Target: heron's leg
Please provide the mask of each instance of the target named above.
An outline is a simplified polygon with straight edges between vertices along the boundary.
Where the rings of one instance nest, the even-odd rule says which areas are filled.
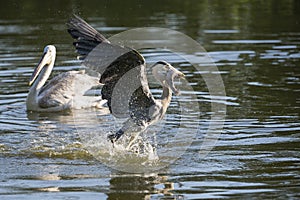
[[[117,141],[124,133],[124,132],[121,128],[119,131],[114,134],[108,135],[108,139],[113,143]]]
[[[133,143],[137,140],[139,135],[140,135],[140,132],[135,132],[137,133],[132,133],[132,135],[131,135],[129,143],[126,148],[128,150],[131,148]]]
[[[122,128],[119,130],[114,134],[108,135],[108,139],[113,143],[117,141],[125,132],[127,133],[134,124],[133,123],[131,119],[127,119],[129,120],[126,120],[123,124]]]

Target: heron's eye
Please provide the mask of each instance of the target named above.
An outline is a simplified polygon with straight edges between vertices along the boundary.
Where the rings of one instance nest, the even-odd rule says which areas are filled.
[[[169,70],[169,66],[168,65],[164,65],[164,69],[167,70]]]

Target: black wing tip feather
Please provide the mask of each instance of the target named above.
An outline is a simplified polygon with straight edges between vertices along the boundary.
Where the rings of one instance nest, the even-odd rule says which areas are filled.
[[[84,20],[82,18],[75,14],[73,14],[73,18],[72,16],[67,23],[68,28],[67,30],[68,32],[74,39],[83,38],[86,40],[89,40],[99,42],[97,43],[105,42],[109,43],[109,41],[101,34]]]
[[[101,43],[110,43],[106,38],[79,16],[75,14],[73,14],[73,16],[68,20],[67,25],[68,29],[67,30],[68,32],[75,41],[73,44],[76,48],[76,52],[80,55],[79,59],[82,60],[98,45]]]

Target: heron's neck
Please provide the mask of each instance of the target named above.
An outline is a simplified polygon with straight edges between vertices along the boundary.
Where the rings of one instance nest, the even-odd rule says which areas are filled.
[[[164,108],[167,108],[169,106],[172,96],[172,92],[170,88],[166,82],[165,77],[158,73],[158,68],[154,68],[152,71],[153,74],[156,80],[160,82],[161,86],[163,87],[163,91],[161,97],[161,99],[160,99],[162,103]]]
[[[170,88],[166,86],[163,85],[163,91],[161,96],[161,100],[163,104],[167,107],[169,106],[172,96],[172,92]]]
[[[46,82],[50,75],[53,68],[54,63],[51,63],[43,69],[41,71],[39,75],[35,81],[34,82],[30,89],[28,94],[27,101],[28,102],[36,103],[38,100],[38,96],[40,91]]]

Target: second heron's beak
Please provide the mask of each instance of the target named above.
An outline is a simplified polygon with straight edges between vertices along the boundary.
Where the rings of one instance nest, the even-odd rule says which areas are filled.
[[[49,65],[51,62],[51,54],[48,51],[44,52],[44,53],[37,66],[34,70],[34,71],[29,81],[29,86],[31,86],[38,76],[43,68],[47,65]]]
[[[174,82],[175,78],[183,78],[186,76],[183,73],[176,69],[172,67],[167,74],[167,82],[169,86],[175,95],[179,95],[180,93],[180,92],[175,86]]]

